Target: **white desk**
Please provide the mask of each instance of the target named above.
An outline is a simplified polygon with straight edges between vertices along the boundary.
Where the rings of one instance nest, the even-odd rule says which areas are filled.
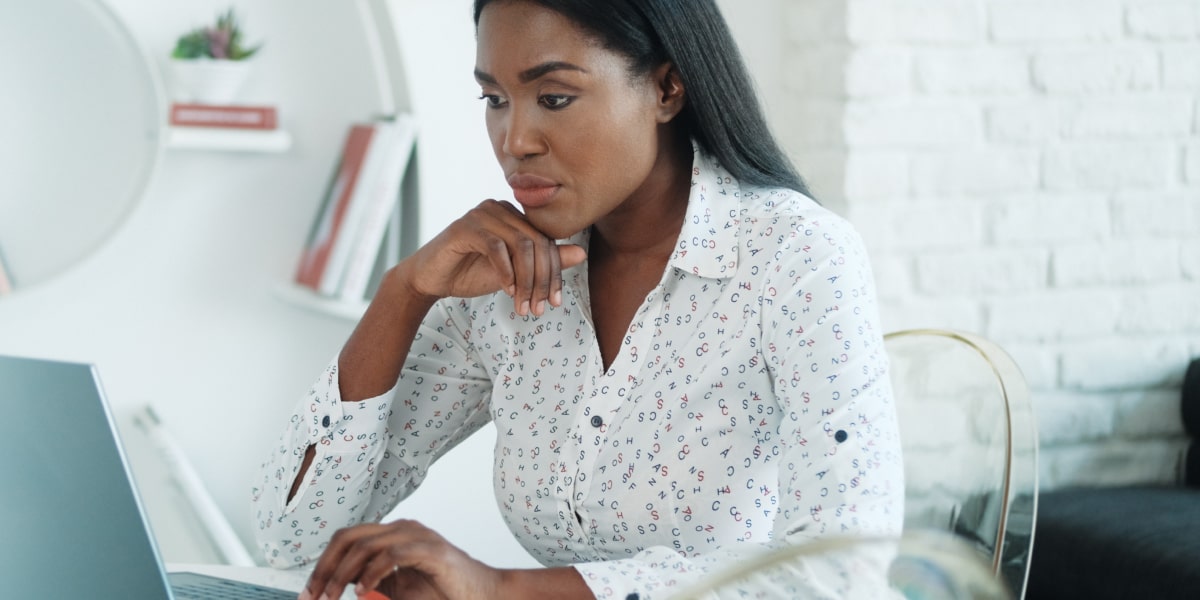
[[[166,568],[171,572],[190,572],[246,582],[280,589],[299,592],[304,586],[308,577],[308,571],[286,571],[274,569],[267,567],[245,567],[204,564],[191,564],[169,563]],[[353,588],[348,586],[346,591],[342,594],[341,600],[357,600],[353,592]]]

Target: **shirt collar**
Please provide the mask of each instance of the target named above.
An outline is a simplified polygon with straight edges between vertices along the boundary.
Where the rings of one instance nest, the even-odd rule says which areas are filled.
[[[730,277],[736,272],[739,252],[738,235],[740,220],[742,192],[738,181],[713,157],[702,152],[698,146],[694,145],[693,173],[687,211],[670,265],[682,271],[707,278],[718,279]]]

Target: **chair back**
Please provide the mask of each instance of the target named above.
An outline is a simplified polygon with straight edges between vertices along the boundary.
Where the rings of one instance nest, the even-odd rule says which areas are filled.
[[[977,335],[949,330],[904,330],[885,335],[900,427],[906,479],[905,530],[946,529],[967,540],[1008,586],[1015,598],[1023,598],[1033,541],[1037,499],[1037,438],[1028,388],[1014,361],[999,346]]]

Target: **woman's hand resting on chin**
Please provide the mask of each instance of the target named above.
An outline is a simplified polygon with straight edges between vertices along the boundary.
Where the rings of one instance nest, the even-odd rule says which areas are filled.
[[[521,316],[544,314],[547,305],[561,306],[562,270],[578,265],[586,259],[586,252],[577,245],[559,245],[536,229],[515,206],[505,201],[486,200],[456,221],[400,265],[411,291],[428,298],[474,297],[502,290],[513,298],[515,310]]]

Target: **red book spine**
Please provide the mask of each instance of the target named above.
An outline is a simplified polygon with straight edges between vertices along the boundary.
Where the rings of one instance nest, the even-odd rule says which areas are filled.
[[[13,284],[7,272],[4,264],[0,261],[0,296],[8,294],[13,291]]]
[[[344,144],[340,163],[327,192],[303,253],[295,279],[299,284],[319,291],[322,277],[333,245],[336,240],[348,206],[353,196],[358,179],[374,130],[371,125],[353,125]]]
[[[244,129],[271,130],[277,128],[277,111],[275,107],[262,106],[209,105],[176,103],[171,105],[170,124],[176,126],[209,127]]]
[[[2,251],[0,251],[0,296],[12,293],[14,285],[6,263],[4,255]]]

